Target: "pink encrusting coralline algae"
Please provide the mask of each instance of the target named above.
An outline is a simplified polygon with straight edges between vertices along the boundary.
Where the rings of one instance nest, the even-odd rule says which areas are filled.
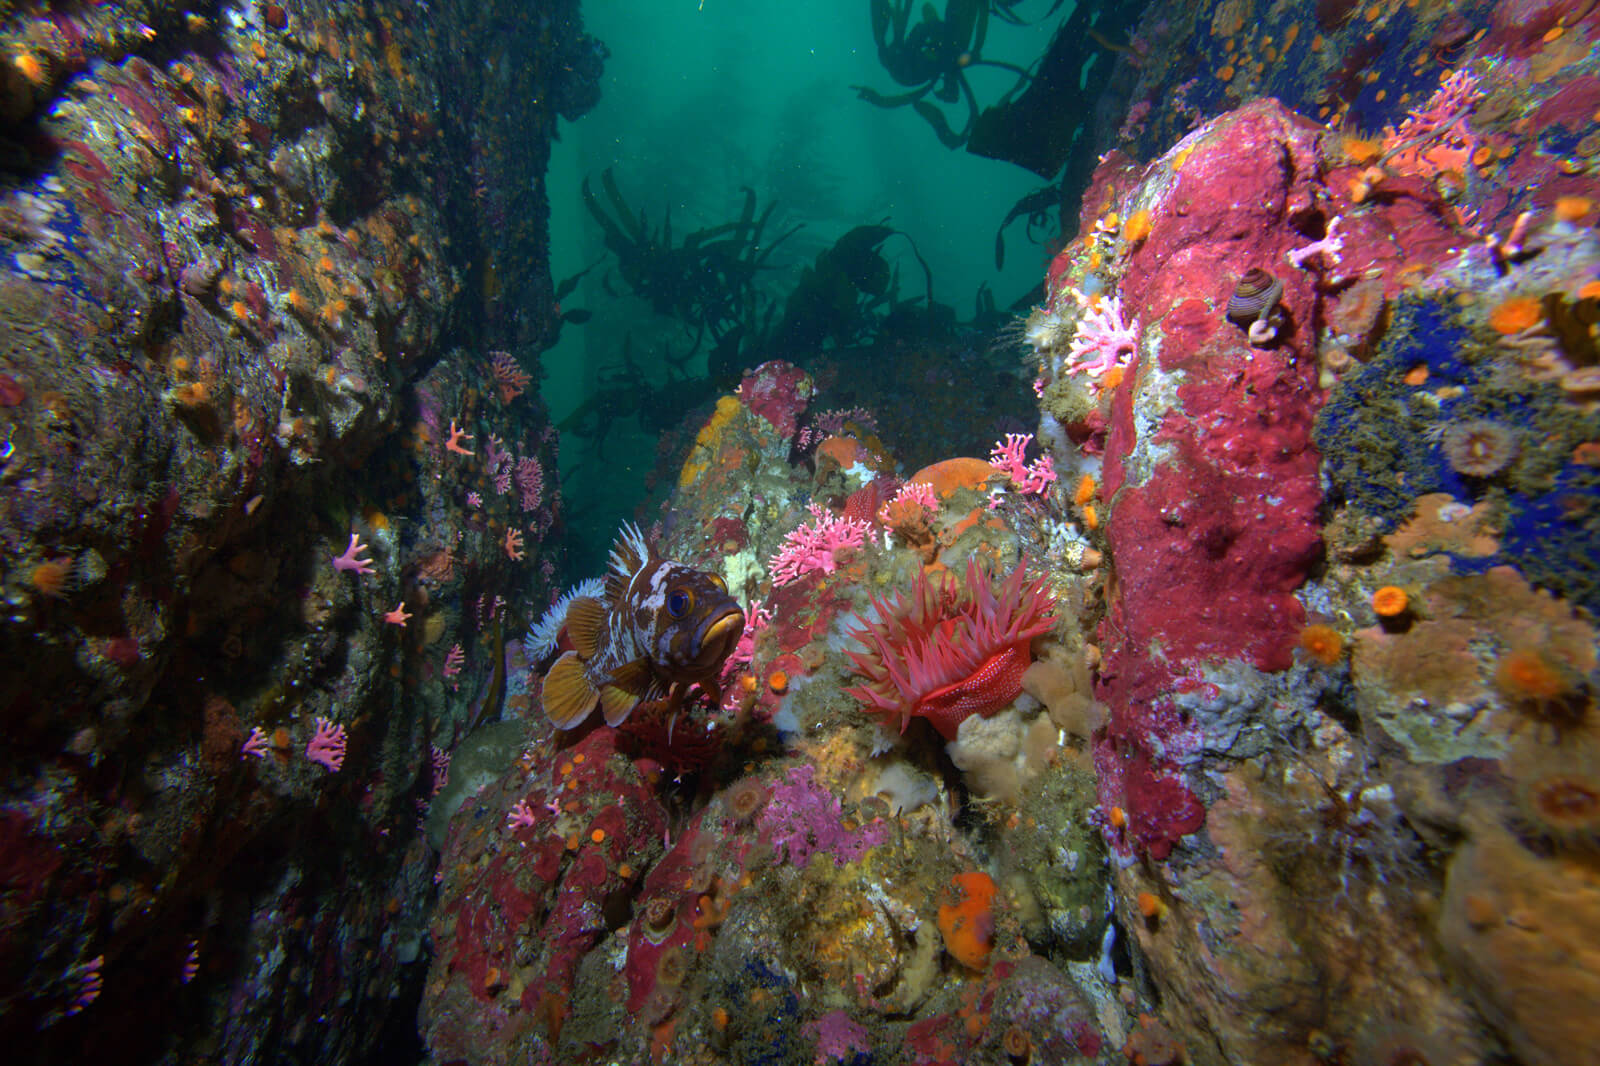
[[[888,840],[888,825],[880,819],[855,828],[846,827],[841,802],[835,793],[814,780],[815,768],[809,764],[790,768],[774,785],[770,801],[763,810],[759,823],[760,831],[779,853],[785,853],[790,864],[803,868],[815,853],[829,854],[836,866],[857,861],[870,850]]]

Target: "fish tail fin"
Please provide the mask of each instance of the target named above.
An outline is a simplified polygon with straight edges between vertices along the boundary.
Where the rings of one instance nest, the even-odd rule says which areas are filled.
[[[570,729],[580,724],[592,712],[600,697],[585,675],[583,662],[575,652],[568,651],[560,657],[545,676],[542,693],[542,702],[546,716],[559,729]]]

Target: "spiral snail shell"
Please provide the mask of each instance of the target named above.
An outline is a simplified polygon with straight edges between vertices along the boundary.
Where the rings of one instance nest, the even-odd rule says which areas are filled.
[[[1254,322],[1268,319],[1276,308],[1284,289],[1283,282],[1262,269],[1256,266],[1247,271],[1240,280],[1229,300],[1226,315],[1230,321],[1242,326],[1248,326]]]

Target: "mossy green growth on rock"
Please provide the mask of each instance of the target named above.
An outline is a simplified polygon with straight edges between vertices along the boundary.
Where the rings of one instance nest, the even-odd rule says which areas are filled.
[[[1015,824],[1004,831],[1005,875],[1008,883],[1025,886],[1032,894],[1036,914],[1021,900],[1026,933],[1031,941],[1046,943],[1072,959],[1091,959],[1097,955],[1106,920],[1106,888],[1108,877],[1103,840],[1087,816],[1098,801],[1094,775],[1085,761],[1064,750],[1060,760],[1027,784],[1021,795]]]
[[[1065,375],[1050,383],[1044,390],[1041,407],[1045,413],[1054,418],[1063,425],[1072,425],[1082,422],[1097,408],[1098,400],[1092,390],[1084,385],[1077,376]]]

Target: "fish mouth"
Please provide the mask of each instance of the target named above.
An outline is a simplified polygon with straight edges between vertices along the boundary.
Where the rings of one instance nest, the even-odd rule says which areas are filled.
[[[710,663],[720,663],[736,644],[742,634],[745,623],[745,616],[738,607],[734,607],[712,622],[705,633],[701,643],[701,660]]]

